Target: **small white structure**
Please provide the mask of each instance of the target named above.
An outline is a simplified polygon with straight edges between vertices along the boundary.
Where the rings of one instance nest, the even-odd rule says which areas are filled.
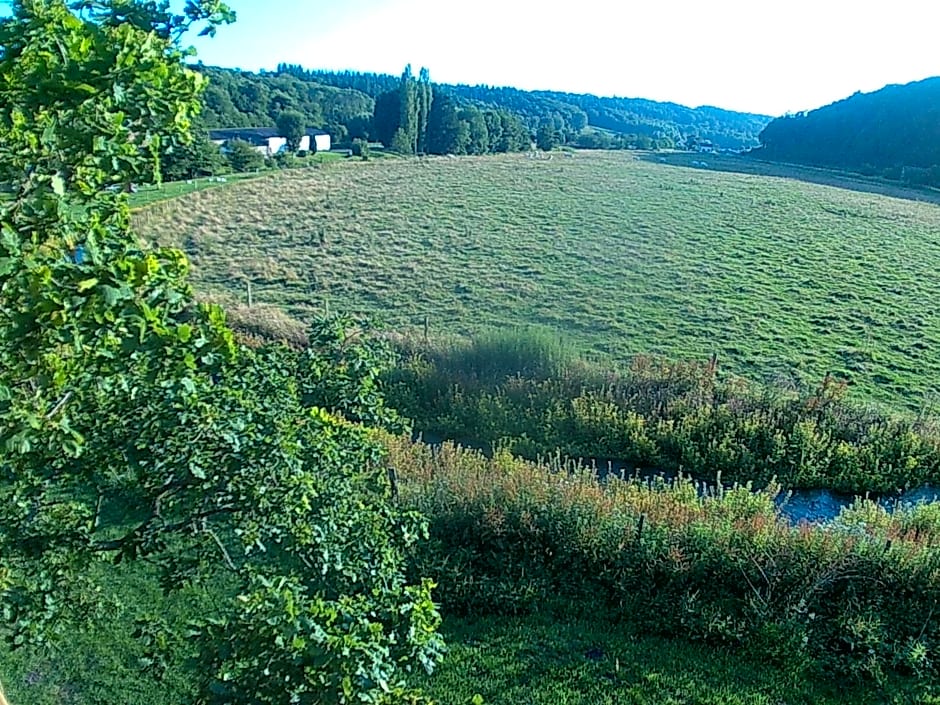
[[[224,153],[229,142],[236,141],[243,141],[250,144],[265,157],[270,157],[285,150],[287,146],[287,140],[278,134],[277,128],[269,127],[262,128],[236,128],[209,130],[209,136],[211,141],[219,146]],[[314,152],[329,151],[331,147],[331,137],[327,132],[317,129],[308,129],[302,138],[298,150],[303,151]]]

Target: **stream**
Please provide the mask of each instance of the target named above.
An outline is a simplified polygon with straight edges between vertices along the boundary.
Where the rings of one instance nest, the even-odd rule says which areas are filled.
[[[824,489],[797,489],[783,492],[777,499],[778,510],[793,525],[803,522],[820,524],[834,520],[843,508],[852,504],[858,495],[836,492]],[[644,479],[659,477],[674,478],[674,473],[648,468],[640,468],[616,459],[592,458],[570,459],[584,468],[594,470],[601,481],[608,476],[623,477],[639,476]],[[880,495],[870,494],[869,498],[890,512],[897,506],[940,501],[940,486],[923,486],[892,495]],[[462,447],[479,451],[488,456],[493,452],[489,445],[465,439],[452,439],[433,433],[415,432],[413,440],[435,448],[449,440]]]

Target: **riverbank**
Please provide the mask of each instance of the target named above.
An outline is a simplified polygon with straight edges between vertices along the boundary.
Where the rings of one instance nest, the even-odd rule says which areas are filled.
[[[859,500],[826,525],[790,524],[778,507],[779,486],[718,488],[710,490],[688,478],[597,482],[595,474],[552,463],[539,465],[516,458],[503,449],[489,456],[445,442],[435,449],[402,437],[384,437],[400,503],[428,517],[430,540],[419,545],[410,558],[412,574],[431,577],[438,586],[435,595],[444,615],[474,617],[544,614],[556,617],[605,613],[645,635],[684,638],[722,648],[745,649],[792,673],[824,672],[827,676],[884,682],[890,674],[915,675],[932,684],[940,654],[940,625],[935,612],[940,598],[940,504],[899,505],[892,513],[870,500]]]
[[[627,369],[613,369],[581,359],[550,334],[511,329],[464,341],[396,341],[402,360],[385,378],[388,402],[418,428],[443,437],[471,438],[485,446],[497,446],[523,457],[617,458],[628,468],[657,468],[669,475],[686,474],[710,483],[720,476],[725,483],[752,483],[759,488],[775,481],[787,490],[824,489],[836,494],[897,496],[902,491],[940,485],[940,422],[936,417],[892,412],[852,401],[846,383],[829,375],[812,386],[790,388],[761,385],[723,372],[716,358],[706,361],[673,361],[638,356]]]
[[[899,508],[906,509],[919,504],[940,502],[940,486],[926,485],[885,495],[840,493],[824,489],[793,489],[779,492],[774,499],[782,517],[794,526],[802,522],[820,524],[834,521],[843,510],[850,508],[860,499],[871,501],[889,513]],[[622,459],[602,458],[557,458],[550,466],[562,468],[567,472],[585,472],[595,475],[600,483],[609,478],[624,480],[637,480],[651,484],[674,480],[679,476],[660,468],[639,468]],[[412,441],[429,446],[433,452],[439,452],[446,443],[481,453],[487,457],[492,457],[494,450],[492,446],[476,440],[461,438],[448,438],[432,432],[419,431],[412,434]],[[701,492],[717,491],[716,483],[700,482],[698,486]],[[732,489],[733,485],[722,485],[722,490]]]

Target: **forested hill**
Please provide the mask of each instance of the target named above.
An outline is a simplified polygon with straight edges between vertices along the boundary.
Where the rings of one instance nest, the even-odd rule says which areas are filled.
[[[202,120],[207,128],[258,127],[274,126],[278,115],[287,110],[297,110],[303,114],[309,126],[316,127],[346,124],[358,116],[371,115],[374,107],[373,97],[360,91],[336,87],[320,82],[302,80],[289,74],[253,73],[232,69],[199,66],[199,70],[210,79],[204,94]]]
[[[940,175],[940,76],[902,85],[890,85],[871,93],[857,93],[848,98],[808,112],[774,119],[760,134],[761,147],[753,153],[767,159],[855,170],[916,183],[939,183]]]
[[[592,128],[635,138],[634,143],[644,146],[684,146],[708,139],[716,148],[743,149],[758,146],[757,135],[771,118],[708,107],[694,108],[642,99],[606,98],[589,95],[478,86],[431,84],[436,95],[447,95],[459,105],[514,114],[534,134],[541,126],[550,125],[567,142],[582,133],[589,138]],[[212,79],[205,97],[204,121],[208,127],[271,126],[283,110],[298,110],[306,115],[309,125],[327,128],[338,142],[368,131],[368,121],[372,118],[376,99],[399,89],[401,77],[384,74],[349,72],[310,71],[298,66],[283,64],[274,72],[251,73],[212,67],[200,67]]]
[[[758,145],[757,136],[770,119],[766,116],[725,110],[707,106],[692,108],[674,103],[635,98],[600,97],[588,94],[576,94],[548,91],[524,91],[512,88],[495,88],[484,86],[455,85],[446,87],[458,96],[481,103],[510,109],[528,116],[544,117],[558,111],[584,114],[588,125],[618,133],[647,135],[653,138],[667,136],[677,144],[685,144],[691,137],[697,141],[710,140],[717,149],[743,149]]]

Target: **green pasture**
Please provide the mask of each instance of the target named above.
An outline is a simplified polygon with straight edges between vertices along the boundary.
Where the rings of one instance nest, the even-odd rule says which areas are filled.
[[[142,185],[135,193],[129,194],[128,198],[131,208],[138,208],[162,201],[230,184],[234,182],[244,181],[265,175],[264,171],[255,173],[231,174],[220,177],[205,177],[181,181],[168,182],[157,185],[153,184]]]
[[[228,174],[221,176],[203,177],[180,181],[141,185],[138,191],[128,196],[131,208],[139,208],[170,199],[201,191],[252,179],[271,174],[270,169],[253,172]],[[326,152],[305,157],[295,168],[306,168],[343,159],[342,154]]]
[[[533,158],[529,155],[336,163],[190,194],[140,211],[136,223],[147,241],[179,245],[191,256],[196,284],[205,292],[244,299],[249,282],[256,302],[277,304],[299,317],[322,306],[367,314],[386,327],[407,331],[465,334],[492,327],[536,324],[556,330],[587,356],[622,360],[639,353],[704,360],[715,352],[723,369],[783,385],[818,382],[829,371],[851,381],[855,398],[920,409],[933,403],[940,374],[940,313],[934,303],[940,296],[940,206],[779,177],[692,166],[690,161],[630,153],[578,152]]]

